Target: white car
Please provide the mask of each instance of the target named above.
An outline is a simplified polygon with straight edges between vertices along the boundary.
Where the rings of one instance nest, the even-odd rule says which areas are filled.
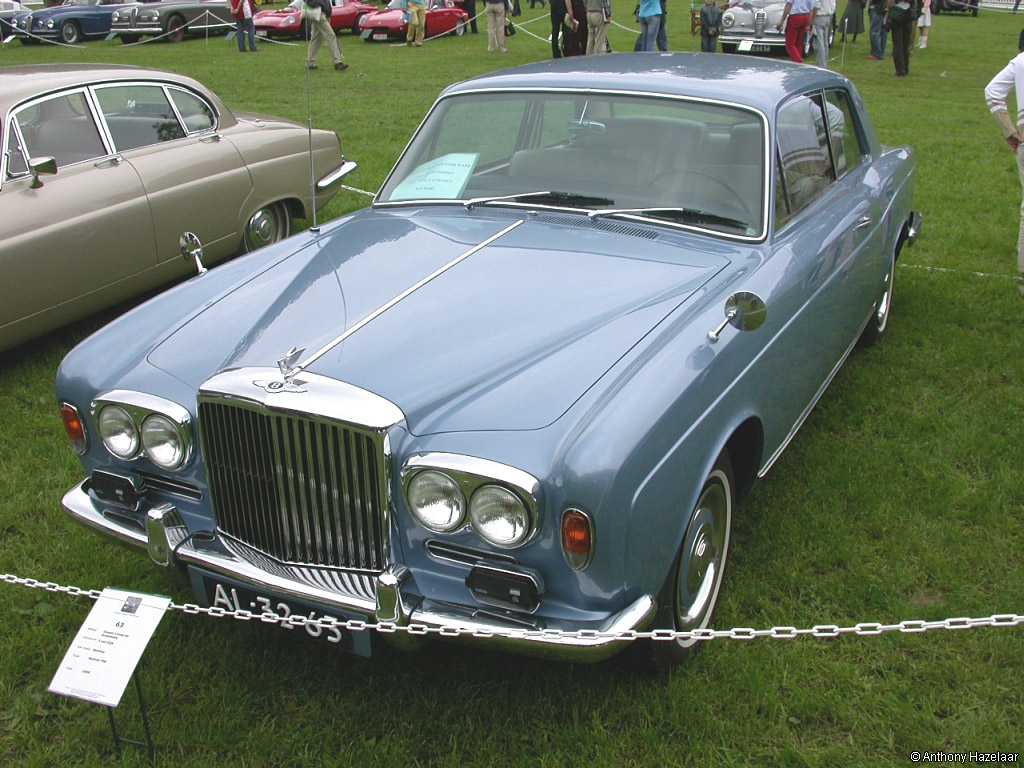
[[[723,53],[767,53],[784,51],[785,37],[777,28],[782,17],[785,3],[778,0],[744,0],[728,7],[722,18],[722,31],[719,39]],[[809,56],[814,49],[813,34],[807,34],[804,44],[804,57]],[[833,22],[829,37],[829,46],[834,42],[836,23],[833,14]]]

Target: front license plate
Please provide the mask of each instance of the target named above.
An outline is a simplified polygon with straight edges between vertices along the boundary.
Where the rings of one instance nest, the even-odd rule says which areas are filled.
[[[385,32],[378,32],[373,34],[372,39],[378,41],[387,40],[389,35]]]
[[[257,30],[256,33],[255,33],[257,37],[265,38],[269,36],[269,32],[266,30]]]
[[[247,610],[255,614],[270,613],[286,618],[294,614],[301,614],[311,619],[332,618],[327,614],[276,598],[267,596],[245,588],[227,585],[208,578],[205,581],[207,597],[210,606],[222,607],[226,610]],[[327,628],[306,624],[302,628],[310,637],[326,639],[328,643],[341,644],[346,638],[341,629],[335,627]],[[299,629],[297,627],[281,624],[286,629]]]

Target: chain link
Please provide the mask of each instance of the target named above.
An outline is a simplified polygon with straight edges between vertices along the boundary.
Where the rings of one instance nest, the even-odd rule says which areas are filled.
[[[498,628],[466,628],[447,626],[430,626],[419,623],[400,625],[393,622],[377,622],[357,619],[341,620],[331,617],[312,618],[298,614],[284,616],[268,612],[257,614],[247,610],[231,610],[218,606],[205,607],[192,603],[171,603],[170,610],[192,615],[202,614],[214,618],[231,618],[243,621],[257,620],[287,629],[302,627],[311,635],[319,637],[323,630],[372,631],[385,634],[403,633],[415,636],[437,635],[443,637],[505,638],[525,640],[594,640],[629,641],[641,639],[665,642],[680,640],[707,641],[721,639],[748,641],[763,638],[792,640],[802,637],[833,638],[845,635],[876,636],[891,633],[917,634],[932,630],[957,630],[986,627],[997,628],[1024,626],[1024,614],[998,614],[979,618],[959,617],[933,621],[907,620],[891,624],[863,622],[843,627],[834,624],[800,628],[785,626],[757,629],[746,627],[718,630],[708,628],[685,631],[666,629],[640,631],[606,632],[590,629],[567,631],[554,629]],[[0,582],[95,600],[101,596],[101,590],[89,590],[0,573]]]

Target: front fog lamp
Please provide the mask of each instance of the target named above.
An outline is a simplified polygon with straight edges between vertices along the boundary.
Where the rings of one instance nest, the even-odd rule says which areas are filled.
[[[184,443],[177,427],[169,418],[159,414],[152,414],[145,419],[142,426],[142,444],[147,457],[155,464],[165,469],[175,469],[181,465],[185,457]]]
[[[98,427],[101,438],[106,449],[117,458],[126,459],[131,459],[137,454],[139,446],[139,436],[138,431],[129,413],[122,407],[115,405],[107,405],[100,411],[98,419]]]
[[[453,531],[462,524],[465,516],[465,500],[457,483],[445,473],[433,470],[426,470],[416,474],[409,483],[406,494],[410,509],[419,523],[429,530],[443,533]]]
[[[484,485],[473,494],[470,504],[470,518],[472,526],[481,537],[496,546],[508,548],[520,545],[528,538],[531,532],[531,523],[529,513],[519,497],[504,487],[493,485]]]

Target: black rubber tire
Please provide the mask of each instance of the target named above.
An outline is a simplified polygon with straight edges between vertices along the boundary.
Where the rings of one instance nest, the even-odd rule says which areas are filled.
[[[891,314],[895,280],[896,264],[903,241],[903,235],[901,234],[897,247],[890,263],[890,268],[887,276],[887,281],[880,297],[875,304],[871,317],[859,340],[861,346],[871,346],[879,342],[886,333]]]
[[[139,41],[141,36],[133,34],[123,34],[119,36],[119,38],[121,43],[127,45],[133,44]]]
[[[175,30],[174,34],[169,34],[165,39],[171,43],[179,43],[184,40],[187,26],[185,20],[182,16],[175,14],[168,21],[165,34]]]
[[[82,38],[81,30],[77,22],[73,20],[67,20],[61,24],[60,31],[61,42],[70,45],[78,44]]]
[[[723,43],[721,46],[722,53],[729,54],[734,54],[737,49],[737,44],[727,44]]]
[[[706,642],[700,641],[685,646],[669,641],[636,641],[633,645],[634,658],[642,668],[650,672],[663,673],[693,658]],[[702,488],[700,498],[714,484],[725,485],[729,507],[729,519],[725,536],[725,552],[721,566],[722,573],[709,608],[702,623],[704,627],[710,626],[724,583],[724,571],[728,562],[729,527],[736,508],[737,491],[732,464],[727,450],[722,450]],[[674,560],[667,579],[659,595],[656,615],[652,626],[656,629],[669,628],[678,628],[675,606],[677,585],[685,541],[685,532],[684,539]],[[689,520],[697,510],[690,510]]]
[[[290,235],[293,224],[291,212],[287,204],[282,201],[278,201],[254,212],[243,229],[243,252],[247,253],[281,241]],[[250,229],[253,220],[259,214],[265,214],[270,227],[267,231],[271,233],[266,239],[261,241]]]
[[[361,28],[360,23],[366,14],[362,14],[357,16],[351,28],[351,33],[357,36],[361,34]]]

